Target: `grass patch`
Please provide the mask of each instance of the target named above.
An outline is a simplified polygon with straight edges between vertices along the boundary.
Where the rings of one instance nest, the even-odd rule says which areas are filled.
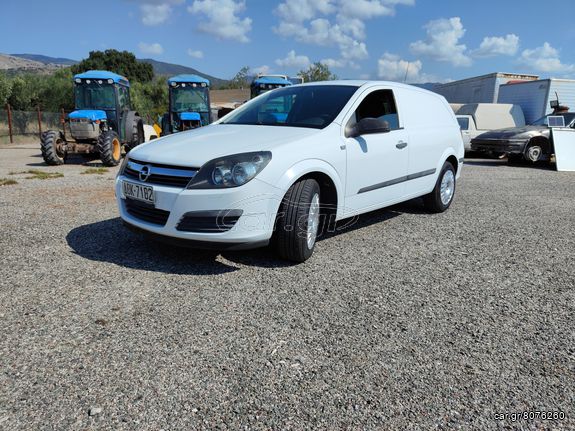
[[[0,186],[10,185],[14,185],[19,183],[17,181],[12,179],[0,178]]]
[[[100,167],[96,168],[89,168],[87,169],[83,172],[80,174],[92,174],[101,175],[109,172],[110,171],[106,168]]]
[[[26,174],[31,175],[25,178],[27,179],[38,179],[43,180],[63,177],[64,174],[57,172],[47,172],[34,169],[20,172],[10,172],[9,175],[15,175]]]

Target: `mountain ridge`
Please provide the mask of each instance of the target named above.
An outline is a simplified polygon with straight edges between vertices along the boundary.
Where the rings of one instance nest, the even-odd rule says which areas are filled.
[[[23,53],[25,54],[0,54],[0,70],[19,72],[39,72],[48,73],[62,67],[67,67],[79,63],[79,61],[67,58],[59,57],[54,57],[38,54]],[[209,80],[212,87],[218,87],[226,84],[228,80],[216,77],[202,72],[192,67],[171,63],[164,62],[148,58],[136,59],[140,62],[150,63],[154,70],[155,75],[166,77],[182,74],[193,74],[198,75]]]

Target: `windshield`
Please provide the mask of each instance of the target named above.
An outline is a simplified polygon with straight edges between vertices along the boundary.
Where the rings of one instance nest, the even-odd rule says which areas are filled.
[[[95,109],[112,110],[116,109],[115,94],[114,86],[106,83],[104,84],[100,84],[96,81],[90,81],[90,83],[75,84],[75,103],[76,109]]]
[[[531,125],[541,125],[548,126],[548,117],[551,116],[563,116],[565,120],[565,125],[566,127],[570,125],[571,123],[575,118],[575,113],[569,113],[571,112],[568,113],[550,114],[540,118],[537,120],[531,123]]]
[[[190,86],[180,86],[171,88],[171,104],[173,112],[209,112],[208,99],[208,87],[192,87],[191,84],[187,84]]]
[[[284,84],[254,84],[252,85],[251,94],[251,98],[254,98],[261,94],[265,93],[274,89],[286,87],[288,85]]]
[[[345,85],[306,85],[294,87],[287,87],[274,90],[256,98],[229,114],[220,124],[234,124],[302,127],[322,129],[330,124],[337,116],[358,88],[357,86]]]

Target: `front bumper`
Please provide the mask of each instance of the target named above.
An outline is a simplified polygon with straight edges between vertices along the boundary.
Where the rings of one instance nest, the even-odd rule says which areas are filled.
[[[473,140],[471,143],[471,147],[472,151],[483,152],[504,153],[508,153],[523,154],[527,141],[519,141],[497,140],[486,140]]]
[[[116,180],[116,198],[121,218],[130,227],[179,245],[187,245],[197,248],[209,248],[230,249],[249,248],[265,245],[272,236],[275,219],[283,195],[279,189],[255,178],[243,186],[228,189],[190,190],[175,187],[144,183],[120,175]],[[126,201],[121,185],[124,180],[154,187],[155,205],[149,208],[166,216],[159,222],[152,217],[146,218],[129,207],[134,201]],[[220,231],[198,228],[198,219],[191,221],[185,218],[195,214],[203,215],[220,213],[225,221],[230,213],[239,214],[232,227],[226,226]],[[200,225],[204,220],[199,220]]]

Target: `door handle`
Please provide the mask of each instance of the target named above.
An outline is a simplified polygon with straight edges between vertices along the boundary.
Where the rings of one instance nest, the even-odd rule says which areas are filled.
[[[396,145],[396,148],[401,149],[405,148],[406,146],[407,148],[408,143],[403,141],[399,141]]]

